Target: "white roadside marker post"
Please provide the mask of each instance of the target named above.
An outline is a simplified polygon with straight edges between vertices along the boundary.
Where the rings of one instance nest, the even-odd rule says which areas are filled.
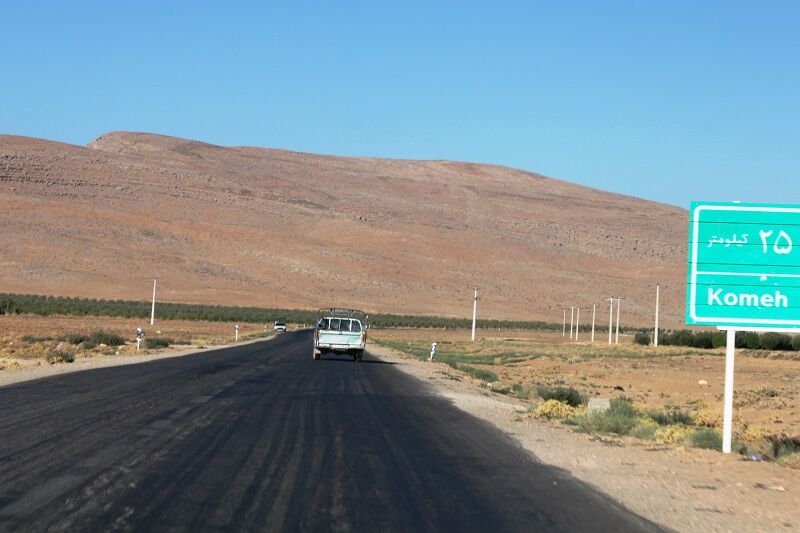
[[[137,328],[136,333],[136,337],[137,351],[141,350],[140,349],[140,343],[143,333],[141,328]]]
[[[593,304],[592,324],[591,337],[591,342],[593,343],[595,339],[595,324],[596,308],[596,304]]]
[[[478,291],[478,287],[474,288],[473,311],[472,328],[471,339],[474,343],[476,334],[476,315],[477,311]]]
[[[575,341],[578,341],[579,324],[580,316],[580,309],[578,306],[577,311],[576,320],[575,337]]]
[[[151,309],[151,313],[150,326],[154,325],[155,304],[156,298],[156,286],[157,278],[154,278],[153,289],[152,305]]]
[[[238,341],[239,327],[239,326],[240,325],[236,324],[234,329],[235,333],[235,341]]]
[[[435,342],[433,342],[431,346],[429,361],[432,361],[434,357],[436,351],[437,343]]]
[[[612,343],[613,309],[613,296],[608,299],[610,305],[609,310],[609,317],[608,338],[608,344],[611,345]]]
[[[615,344],[619,344],[619,318],[620,308],[621,298],[617,298],[617,306],[616,325],[616,329]]]
[[[571,310],[570,329],[570,337],[571,341],[573,339],[574,321],[574,306],[571,306]]]
[[[563,312],[563,319],[562,332],[562,336],[563,338],[566,334],[566,309],[564,309]]]
[[[732,435],[733,403],[734,373],[735,341],[736,330],[727,330],[726,341],[725,379],[724,394],[723,431],[723,453],[731,453]]]
[[[656,347],[658,346],[659,324],[659,300],[660,286],[658,283],[656,286],[656,300],[655,317],[654,340],[654,346]]]

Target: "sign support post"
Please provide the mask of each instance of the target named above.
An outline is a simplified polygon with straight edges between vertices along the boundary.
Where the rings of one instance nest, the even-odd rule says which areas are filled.
[[[733,403],[734,377],[735,339],[736,330],[727,330],[726,335],[725,383],[724,392],[723,423],[723,453],[731,453],[732,439]]]

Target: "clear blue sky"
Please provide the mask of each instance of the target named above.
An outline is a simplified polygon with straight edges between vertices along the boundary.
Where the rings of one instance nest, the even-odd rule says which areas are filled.
[[[558,2],[372,1],[266,2],[4,2],[0,34],[0,131],[84,145],[108,130],[132,130],[168,134],[220,144],[277,147],[328,154],[492,162],[534,171],[581,184],[687,207],[690,200],[731,200],[800,203],[800,2],[698,2],[692,1]]]

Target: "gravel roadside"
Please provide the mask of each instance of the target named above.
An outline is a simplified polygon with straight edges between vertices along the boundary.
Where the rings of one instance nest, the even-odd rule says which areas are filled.
[[[233,344],[215,345],[205,348],[195,346],[180,350],[169,349],[162,351],[138,355],[99,355],[91,357],[78,358],[72,363],[46,364],[30,364],[17,368],[7,368],[0,372],[0,387],[11,384],[80,371],[115,366],[144,363],[161,359],[179,357],[258,342],[273,338],[274,336],[244,341]]]

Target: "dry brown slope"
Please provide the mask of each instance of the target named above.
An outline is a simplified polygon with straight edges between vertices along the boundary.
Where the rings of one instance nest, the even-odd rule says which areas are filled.
[[[664,319],[677,324],[682,314],[687,211],[665,205],[596,190],[506,167],[444,161],[415,161],[324,156],[270,149],[219,146],[149,134],[117,132],[103,135],[86,148],[30,138],[0,135],[0,290],[135,299],[148,297],[148,278],[158,275],[164,300],[266,306],[312,307],[333,304],[359,306],[374,311],[468,316],[470,309],[470,287],[476,283],[482,287],[481,315],[499,318],[560,320],[562,305],[601,303],[610,294],[624,294],[623,323],[650,322],[653,282],[664,283]]]

